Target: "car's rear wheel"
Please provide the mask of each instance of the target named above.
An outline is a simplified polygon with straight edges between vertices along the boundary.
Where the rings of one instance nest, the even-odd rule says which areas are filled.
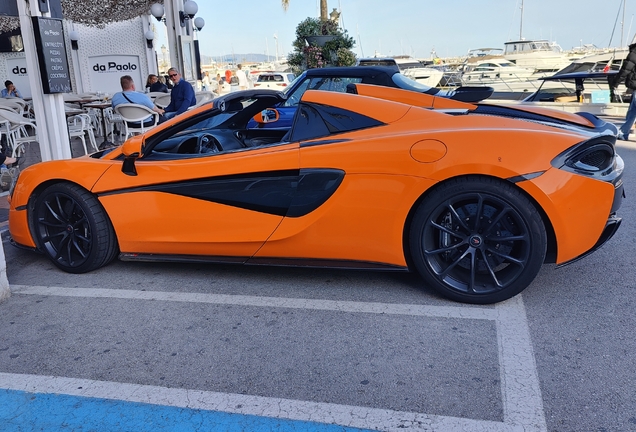
[[[79,186],[68,183],[58,183],[48,187],[37,196],[33,208],[33,218],[32,225],[37,246],[56,266],[65,271],[73,273],[83,273],[96,269],[109,263],[115,256],[117,252],[117,245],[116,238],[112,225],[103,208],[95,196]]]
[[[414,216],[409,235],[411,255],[414,265],[427,283],[443,295],[458,301],[480,304],[492,303],[509,299],[522,291],[533,281],[544,262],[547,244],[547,235],[543,221],[534,205],[518,190],[508,183],[497,179],[476,176],[455,179],[441,185],[421,202]]]

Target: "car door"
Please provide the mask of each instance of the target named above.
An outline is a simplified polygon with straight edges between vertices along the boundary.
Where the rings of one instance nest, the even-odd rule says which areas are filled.
[[[240,261],[253,255],[277,227],[290,206],[290,198],[296,185],[299,170],[298,143],[276,143],[256,148],[244,148],[234,144],[231,129],[226,129],[227,124],[202,131],[198,123],[186,131],[187,115],[186,119],[173,127],[182,134],[163,131],[165,139],[141,138],[154,143],[154,148],[161,148],[166,142],[177,140],[181,137],[186,140],[204,133],[224,141],[225,149],[208,153],[185,154],[154,150],[135,162],[136,176],[122,172],[123,163],[118,161],[102,176],[93,189],[110,218],[118,238],[120,250],[125,253],[211,256],[221,256]]]
[[[137,174],[133,181],[117,167],[110,168],[99,181],[94,189],[114,226],[122,252],[159,254],[214,255],[245,257],[253,255],[280,223],[287,210],[286,197],[291,194],[298,171],[298,144],[289,144],[189,159],[141,161],[136,163]]]

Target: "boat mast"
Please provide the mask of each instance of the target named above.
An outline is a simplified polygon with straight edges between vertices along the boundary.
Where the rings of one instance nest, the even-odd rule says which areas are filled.
[[[623,0],[623,11],[621,25],[621,47],[624,47],[623,41],[624,33],[625,16],[626,0]]]
[[[520,26],[520,34],[519,39],[522,40],[523,40],[522,32],[523,28],[523,10],[524,4],[523,0],[521,0],[521,4],[520,9],[521,9]]]

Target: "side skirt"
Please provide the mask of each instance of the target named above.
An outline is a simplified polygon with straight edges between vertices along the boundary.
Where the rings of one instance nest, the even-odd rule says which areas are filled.
[[[201,263],[238,264],[289,267],[303,267],[360,270],[371,270],[386,271],[409,272],[408,267],[375,262],[340,260],[312,259],[288,258],[261,258],[213,256],[185,255],[169,255],[130,253],[121,253],[118,258],[123,261],[164,262]]]

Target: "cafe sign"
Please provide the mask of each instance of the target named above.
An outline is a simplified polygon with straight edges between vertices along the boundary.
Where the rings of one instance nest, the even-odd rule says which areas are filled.
[[[6,58],[7,78],[12,81],[23,97],[31,97],[30,85],[29,81],[26,58],[22,57],[16,58]]]
[[[110,93],[121,91],[120,78],[126,74],[132,77],[138,91],[144,91],[145,81],[142,81],[141,69],[139,56],[131,55],[103,55],[88,57],[89,73],[92,91],[102,91]]]
[[[67,93],[72,91],[63,27],[61,19],[38,17],[32,17],[41,77],[44,94]]]

